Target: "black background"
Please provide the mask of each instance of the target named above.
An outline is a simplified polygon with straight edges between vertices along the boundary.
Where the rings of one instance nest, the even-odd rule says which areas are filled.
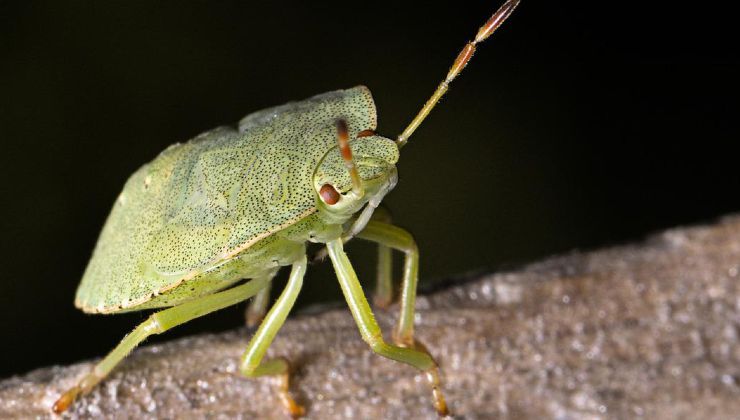
[[[1,189],[0,376],[18,373],[37,367],[103,355],[146,314],[86,316],[72,306],[74,292],[107,212],[129,174],[168,145],[220,124],[233,123],[250,111],[361,83],[371,87],[379,110],[380,132],[391,138],[400,132],[432,91],[459,50],[498,5],[496,1],[448,2],[442,6],[381,1],[353,3],[281,2],[129,2],[126,6],[95,2],[31,2],[0,3],[0,181]],[[422,253],[422,283],[428,285],[451,274],[482,267],[510,267],[556,253],[624,243],[666,227],[704,222],[740,209],[738,190],[738,53],[735,15],[714,1],[711,10],[672,2],[525,1],[512,17],[483,47],[441,104],[404,149],[399,166],[400,184],[386,200],[399,224],[415,233]],[[299,305],[341,299],[329,266],[311,268]],[[235,327],[241,323],[242,305],[191,323],[162,338]],[[359,243],[348,248],[360,274],[372,286],[373,248]]]

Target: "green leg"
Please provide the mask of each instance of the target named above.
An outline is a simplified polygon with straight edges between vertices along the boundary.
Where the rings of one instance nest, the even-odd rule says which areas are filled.
[[[378,257],[376,275],[376,289],[372,296],[374,305],[379,308],[386,309],[393,301],[393,288],[392,257],[391,248],[382,243],[378,242]],[[390,212],[383,206],[379,206],[375,210],[371,217],[371,221],[378,221],[390,223],[391,218]],[[322,248],[313,258],[314,262],[323,260],[328,254],[327,248]],[[351,238],[343,238],[343,242],[348,242]],[[356,236],[362,237],[361,233]]]
[[[282,380],[280,391],[281,400],[290,414],[295,417],[304,414],[304,409],[294,401],[289,392],[289,366],[287,361],[281,358],[273,359],[262,362],[263,357],[278,331],[285,321],[300,291],[307,264],[305,254],[298,262],[294,263],[286,287],[266,316],[242,356],[240,364],[240,372],[247,377],[255,377],[267,375],[274,376],[279,376]]]
[[[403,281],[401,295],[401,307],[399,320],[393,336],[395,343],[406,346],[414,346],[414,320],[416,293],[418,280],[419,253],[417,246],[412,236],[408,231],[390,224],[376,221],[370,221],[358,237],[405,253],[405,258],[403,274]]]
[[[413,349],[390,345],[384,342],[380,328],[376,321],[364,294],[355,272],[343,248],[342,240],[338,239],[328,243],[327,248],[344,295],[346,300],[364,341],[369,344],[372,350],[379,355],[413,366],[425,373],[432,387],[434,401],[434,405],[440,415],[447,415],[447,407],[441,391],[437,364],[425,349]]]
[[[246,325],[251,328],[257,326],[264,318],[269,304],[272,282],[270,281],[249,303],[245,312]],[[268,280],[272,280],[278,271],[276,270],[267,275]]]
[[[94,369],[75,386],[63,394],[54,404],[53,411],[59,413],[65,411],[79,395],[87,393],[97,384],[106,377],[115,366],[139,344],[151,335],[161,333],[178,325],[245,300],[256,294],[268,284],[269,278],[251,280],[246,283],[221,292],[201,297],[155,313],[150,316],[123,339],[116,348],[94,367]]]
[[[373,295],[373,302],[375,306],[384,309],[390,306],[393,300],[392,261],[392,249],[382,243],[378,243],[378,252],[376,285],[376,289]],[[357,237],[364,238],[362,231]]]
[[[374,306],[384,309],[388,307],[393,301],[393,285],[392,262],[392,251],[390,247],[383,243],[376,241],[378,249],[378,257],[376,275],[376,288],[373,297]],[[385,207],[381,205],[375,211],[372,216],[371,221],[390,223],[391,219],[390,213]],[[358,237],[363,238],[362,233],[358,233]]]

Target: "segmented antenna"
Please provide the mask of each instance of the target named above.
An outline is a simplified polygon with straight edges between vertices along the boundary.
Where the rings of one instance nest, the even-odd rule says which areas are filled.
[[[412,121],[398,137],[396,141],[399,148],[403,147],[407,142],[409,138],[419,126],[426,118],[442,97],[447,91],[451,82],[456,78],[471,59],[476,49],[476,45],[487,39],[510,15],[519,3],[519,0],[508,0],[495,12],[483,26],[479,28],[474,40],[469,42],[460,52],[448,72],[446,77],[439,85],[433,94],[427,101],[423,107]]]
[[[349,143],[349,136],[346,121],[342,120],[338,120],[336,124],[337,129],[338,145],[340,151],[346,167],[350,175],[352,182],[352,189],[351,193],[360,198],[364,193],[364,188],[356,166],[354,162],[352,152]]]

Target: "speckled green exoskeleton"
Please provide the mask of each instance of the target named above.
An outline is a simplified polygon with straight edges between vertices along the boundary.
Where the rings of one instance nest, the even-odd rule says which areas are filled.
[[[131,176],[113,206],[77,292],[75,305],[87,313],[114,313],[167,307],[151,315],[128,335],[76,385],[61,395],[52,408],[57,414],[68,408],[79,395],[89,392],[137,345],[149,336],[255,296],[247,313],[251,323],[263,319],[242,357],[238,369],[247,377],[273,375],[282,378],[279,395],[290,415],[301,415],[304,409],[293,400],[288,389],[289,364],[285,359],[262,359],[297,298],[307,266],[306,242],[324,244],[361,335],[375,353],[410,365],[425,373],[433,392],[433,403],[440,415],[448,412],[441,390],[438,366],[422,344],[414,340],[413,329],[419,254],[410,233],[372,215],[383,198],[396,185],[399,151],[471,58],[477,44],[494,32],[515,8],[519,0],[508,0],[479,30],[475,38],[462,49],[445,78],[417,116],[395,141],[376,134],[376,111],[370,91],[363,86],[331,92],[257,112],[242,119],[236,128],[222,127],[207,132],[187,142],[171,146]],[[376,302],[387,304],[391,299],[390,256],[391,248],[405,253],[399,320],[393,335],[395,346],[385,342],[342,245],[355,236],[378,244],[380,252],[379,277]],[[288,284],[265,316],[271,280],[281,266],[291,266]]]

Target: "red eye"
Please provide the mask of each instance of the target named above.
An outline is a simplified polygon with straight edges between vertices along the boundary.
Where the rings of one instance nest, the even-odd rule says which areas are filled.
[[[331,205],[335,204],[339,201],[340,195],[338,191],[330,184],[324,184],[321,188],[319,192],[320,197],[326,204]]]

